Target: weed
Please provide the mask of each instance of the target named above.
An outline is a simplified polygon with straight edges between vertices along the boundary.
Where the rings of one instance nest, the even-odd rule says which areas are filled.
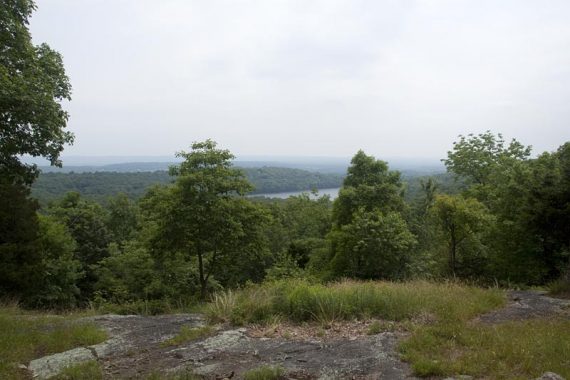
[[[196,328],[191,328],[187,326],[183,326],[178,334],[174,337],[163,342],[162,347],[178,345],[195,340],[209,336],[213,334],[214,330],[211,326],[207,326]]]
[[[244,380],[274,380],[278,379],[283,375],[284,371],[283,367],[260,366],[260,367],[252,369],[244,373],[243,376]]]
[[[83,363],[72,366],[66,368],[58,375],[51,379],[56,380],[103,380],[103,372],[99,364],[95,361],[89,361]]]

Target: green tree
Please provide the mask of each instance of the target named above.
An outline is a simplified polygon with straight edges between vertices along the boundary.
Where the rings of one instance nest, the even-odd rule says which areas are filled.
[[[210,277],[222,276],[229,269],[220,265],[236,264],[258,254],[266,248],[261,228],[265,219],[264,212],[257,206],[242,196],[253,188],[240,170],[233,168],[231,160],[235,157],[227,150],[216,149],[216,142],[208,141],[192,143],[191,152],[181,152],[176,155],[185,159],[180,165],[171,168],[171,173],[178,178],[171,188],[156,191],[156,195],[150,198],[151,218],[155,220],[156,232],[154,241],[157,246],[165,250],[185,252],[188,257],[197,257],[201,297],[206,297]]]
[[[460,136],[459,141],[453,143],[453,150],[448,152],[448,158],[443,160],[446,166],[448,171],[462,177],[466,177],[476,184],[483,185],[488,184],[489,178],[497,168],[501,166],[506,160],[526,160],[530,155],[531,147],[525,146],[513,138],[507,147],[501,134],[495,135],[489,131],[476,136],[472,134],[465,136]]]
[[[78,283],[84,274],[81,269],[81,263],[73,256],[76,245],[75,241],[69,233],[66,227],[51,217],[39,215],[39,232],[38,247],[41,257],[41,270],[39,274],[42,280],[36,285],[28,290],[27,303],[36,306],[46,307],[67,308],[75,306],[80,294]]]
[[[351,223],[352,215],[361,208],[370,211],[377,209],[387,212],[393,211],[398,212],[403,212],[405,205],[403,198],[403,187],[399,172],[395,171],[390,171],[386,162],[380,160],[376,160],[373,156],[367,156],[361,149],[352,159],[338,197],[334,202],[333,211],[333,221],[336,225],[340,226]]]
[[[475,199],[459,196],[437,195],[432,211],[436,221],[442,229],[448,246],[448,264],[449,272],[454,275],[457,273],[458,265],[458,254],[469,239],[475,238],[488,227],[491,222],[492,218],[484,205]]]
[[[409,253],[416,242],[415,238],[409,230],[405,221],[398,212],[384,213],[377,209],[373,211],[366,211],[362,207],[353,214],[351,223],[343,226],[332,233],[331,238],[336,249],[331,265],[334,273],[338,276],[345,276],[366,279],[391,279],[400,278],[405,274],[406,266],[409,261]]]
[[[65,225],[76,242],[75,256],[80,262],[85,275],[81,280],[79,284],[83,298],[87,298],[91,296],[94,290],[94,285],[97,280],[96,273],[96,266],[103,259],[109,255],[108,247],[112,240],[112,236],[107,228],[106,222],[108,217],[105,211],[99,204],[82,199],[79,193],[75,192],[70,192],[63,197],[60,201],[53,204],[47,209],[48,214],[52,216]]]
[[[39,283],[41,256],[37,246],[37,240],[39,232],[37,213],[38,206],[37,202],[29,198],[29,188],[21,184],[13,184],[9,178],[0,177],[0,294],[15,296],[23,296],[29,288],[33,288],[35,284]]]
[[[353,158],[339,195],[333,205],[333,229],[329,235],[330,247],[332,251],[331,267],[333,276],[353,276],[363,278],[389,278],[402,277],[409,259],[410,248],[415,242],[413,235],[409,232],[407,224],[402,215],[406,208],[403,197],[403,188],[399,172],[389,170],[387,163],[366,155],[363,151],[359,151]]]
[[[120,244],[133,238],[138,228],[139,220],[139,214],[135,203],[131,201],[125,193],[120,193],[109,199],[107,207],[108,213],[107,226],[113,237],[113,241]]]
[[[31,184],[38,173],[35,166],[23,164],[18,157],[25,155],[46,157],[52,165],[61,166],[59,157],[64,145],[72,143],[73,135],[65,129],[69,114],[63,110],[61,103],[65,100],[70,100],[71,87],[63,66],[61,55],[46,44],[34,45],[28,28],[29,19],[36,6],[32,0],[5,0],[0,7],[0,175],[15,181]]]

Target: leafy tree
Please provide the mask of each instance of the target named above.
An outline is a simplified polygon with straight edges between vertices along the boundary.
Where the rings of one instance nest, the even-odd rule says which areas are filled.
[[[386,162],[380,160],[376,160],[373,156],[368,156],[361,150],[351,159],[351,165],[348,169],[347,175],[339,192],[339,197],[335,200],[333,210],[333,221],[339,226],[351,223],[352,216],[358,209],[363,208],[367,211],[371,211],[378,208],[384,212],[396,211],[401,212],[405,209],[405,204],[403,198],[403,186],[401,182],[400,173],[396,171],[390,171]]]
[[[75,242],[65,226],[51,217],[39,215],[39,232],[38,247],[41,257],[41,280],[35,287],[28,289],[27,303],[35,306],[48,307],[67,308],[75,306],[80,294],[80,290],[77,285],[84,274],[81,269],[81,263],[74,258]]]
[[[185,160],[178,166],[172,167],[171,173],[178,178],[172,187],[158,191],[146,201],[150,208],[150,218],[155,220],[156,225],[154,244],[160,249],[172,252],[183,252],[189,257],[197,257],[201,297],[205,297],[210,277],[222,276],[228,269],[221,267],[222,263],[235,262],[259,253],[265,245],[261,231],[265,218],[263,211],[257,206],[242,196],[253,188],[240,171],[232,167],[231,161],[234,157],[229,151],[217,149],[215,141],[193,142],[191,151],[177,153]]]
[[[80,262],[85,273],[85,277],[81,279],[79,286],[84,298],[92,295],[94,285],[97,280],[95,270],[98,263],[103,259],[109,255],[108,247],[112,240],[111,235],[107,227],[106,222],[108,218],[104,209],[98,204],[82,199],[78,193],[70,192],[58,202],[51,205],[48,209],[48,213],[65,225],[76,242],[75,256]]]
[[[107,226],[113,237],[113,241],[117,243],[123,243],[133,238],[138,228],[139,220],[138,210],[135,204],[128,197],[125,193],[119,193],[114,197],[110,198],[107,206],[108,214]]]
[[[23,164],[18,157],[22,155],[41,156],[47,158],[52,165],[61,166],[59,156],[65,144],[73,143],[73,135],[65,130],[69,114],[62,109],[61,101],[70,100],[71,87],[63,66],[61,55],[46,44],[34,46],[28,28],[28,21],[35,8],[34,2],[30,0],[4,0],[0,9],[0,175],[7,177],[14,181],[30,184],[37,174],[36,166]]]
[[[14,183],[8,178],[0,176],[0,293],[13,296],[22,296],[29,288],[33,288],[35,284],[39,283],[41,256],[37,246],[37,240],[39,232],[38,218],[36,212],[39,206],[36,201],[29,198],[29,189],[22,184]]]
[[[406,222],[399,213],[395,212],[384,213],[378,210],[370,211],[360,208],[352,217],[352,222],[333,232],[332,237],[336,250],[331,265],[336,275],[368,279],[389,279],[400,278],[404,275],[409,258],[409,254],[416,241],[414,237],[408,229]]]
[[[503,138],[501,134],[494,135],[489,131],[476,136],[472,134],[465,136],[460,136],[459,141],[453,143],[453,150],[448,152],[448,158],[443,160],[448,170],[459,176],[465,177],[477,184],[484,185],[488,183],[490,175],[506,160],[525,160],[530,156],[531,148],[523,145],[514,139],[506,146]]]
[[[401,214],[406,209],[403,197],[403,189],[399,172],[390,171],[386,163],[359,151],[353,158],[339,195],[333,206],[333,228],[329,238],[332,254],[331,267],[333,276],[352,276],[362,278],[391,278],[400,277],[405,271],[411,246],[416,242]]]
[[[437,195],[432,211],[437,222],[442,229],[446,237],[448,248],[448,267],[451,274],[456,275],[458,267],[458,254],[469,239],[477,237],[477,235],[485,230],[492,219],[484,205],[473,198],[464,198],[460,196]]]

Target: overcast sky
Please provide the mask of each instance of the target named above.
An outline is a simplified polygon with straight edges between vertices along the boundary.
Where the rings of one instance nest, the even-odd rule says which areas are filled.
[[[29,25],[36,43],[45,42],[63,54],[65,66],[73,86],[73,101],[66,106],[71,115],[69,127],[76,135],[76,144],[66,149],[66,155],[170,155],[189,146],[192,141],[211,138],[238,155],[283,155],[350,156],[360,149],[380,157],[443,157],[458,134],[478,133],[489,129],[533,146],[536,151],[552,150],[570,139],[570,1],[507,0],[391,1],[282,0],[233,1],[205,0],[36,0],[38,7]]]

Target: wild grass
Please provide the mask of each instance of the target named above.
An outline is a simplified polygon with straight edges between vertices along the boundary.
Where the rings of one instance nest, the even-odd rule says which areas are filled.
[[[207,326],[195,328],[191,328],[187,326],[183,326],[178,334],[172,338],[167,340],[162,343],[162,346],[173,346],[196,340],[202,338],[212,335],[214,333],[214,329],[210,326]]]
[[[71,366],[63,370],[59,375],[55,376],[52,380],[103,380],[103,373],[102,369],[99,364],[95,361],[89,361],[73,366]]]
[[[548,285],[548,290],[551,295],[564,298],[570,299],[570,280],[563,279],[559,279],[559,280],[552,282]]]
[[[536,319],[534,320],[509,322],[496,325],[487,325],[471,323],[446,323],[429,326],[419,326],[410,338],[402,344],[401,349],[405,359],[411,362],[416,374],[422,376],[445,376],[455,374],[466,374],[479,378],[502,379],[523,379],[538,378],[543,372],[551,371],[570,379],[570,320],[554,320]]]
[[[1,305],[0,310],[0,379],[14,379],[25,378],[26,374],[17,368],[18,363],[27,365],[30,360],[54,353],[61,352],[75,347],[91,345],[104,341],[107,337],[106,332],[99,330],[93,323],[79,323],[75,321],[80,315],[49,315],[32,312],[23,311],[15,305]]]
[[[274,380],[278,379],[283,375],[284,371],[283,367],[262,366],[255,368],[245,372],[243,375],[244,380]]]
[[[235,324],[252,323],[261,323],[277,315],[294,322],[315,321],[325,326],[340,320],[363,319],[372,317],[388,320],[399,321],[427,313],[435,315],[438,320],[463,320],[471,318],[483,312],[502,306],[505,301],[503,292],[496,289],[484,289],[452,283],[436,283],[417,281],[404,283],[344,281],[328,285],[314,284],[299,280],[275,282],[249,287],[238,292],[221,293],[214,296],[214,301],[206,307],[207,316],[214,321],[229,321]]]

